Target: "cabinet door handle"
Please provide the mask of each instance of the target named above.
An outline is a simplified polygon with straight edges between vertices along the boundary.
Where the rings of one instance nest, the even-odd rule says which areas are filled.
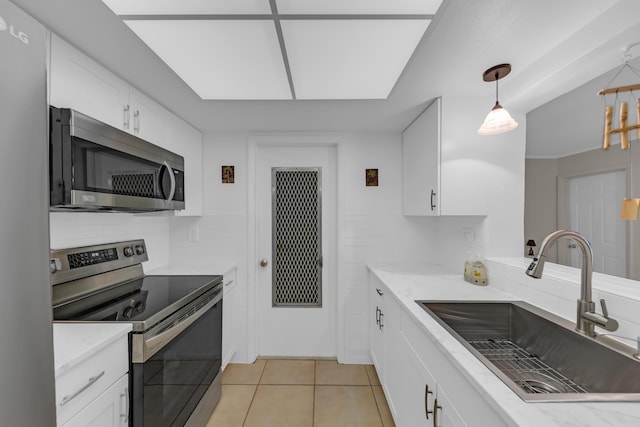
[[[78,390],[72,394],[64,396],[60,404],[61,407],[65,405],[75,398],[87,389],[98,381],[105,373],[103,370],[102,372],[95,376],[89,378],[88,382]]]
[[[125,425],[128,425],[129,415],[129,398],[128,387],[124,388],[124,393],[120,393],[121,403],[121,408],[125,408],[124,409],[123,413],[121,413],[120,417],[124,419],[123,421]],[[124,399],[124,405],[122,405],[122,399]]]
[[[376,324],[379,325],[380,323],[380,315],[381,311],[380,311],[379,307],[376,307]]]
[[[376,293],[377,291],[378,295],[382,296],[383,294],[383,292],[378,288],[376,288]]]
[[[129,130],[130,126],[130,107],[128,104],[123,107],[123,127],[125,130]]]
[[[429,414],[433,414],[433,410],[430,411],[428,408],[428,396],[433,394],[433,393],[429,388],[428,384],[425,384],[425,392],[424,396],[425,408],[425,414],[427,421],[429,418]]]
[[[381,329],[382,330],[384,326],[383,321],[384,314],[380,310],[379,319],[379,329]]]
[[[139,134],[140,132],[140,114],[139,110],[135,110],[134,113],[134,133]]]
[[[434,211],[436,207],[436,205],[434,201],[435,195],[436,197],[436,192],[433,190],[431,190],[430,203],[431,210]]]
[[[434,417],[434,427],[438,427],[438,410],[442,411],[442,406],[438,405],[437,397],[434,401],[434,409],[433,413]]]

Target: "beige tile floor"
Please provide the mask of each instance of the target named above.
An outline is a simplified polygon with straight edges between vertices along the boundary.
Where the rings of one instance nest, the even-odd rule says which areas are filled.
[[[222,398],[208,422],[207,427],[362,427],[390,427],[394,424],[375,370],[372,365],[340,365],[336,361],[320,360],[306,360],[258,359],[254,364],[229,364],[222,375]]]

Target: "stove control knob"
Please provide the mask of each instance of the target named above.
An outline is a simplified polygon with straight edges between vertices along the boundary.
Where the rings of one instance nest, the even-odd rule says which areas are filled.
[[[143,302],[138,302],[134,307],[136,312],[139,313],[143,312],[145,310],[146,306],[147,305]]]
[[[126,257],[130,257],[134,255],[134,251],[133,247],[128,246],[123,248],[123,252],[125,256]]]
[[[133,316],[134,312],[134,307],[126,307],[123,311],[122,315],[124,319],[129,319]]]
[[[136,245],[138,246],[135,246],[135,252],[137,255],[141,255],[145,253],[145,249],[144,246],[140,245]]]

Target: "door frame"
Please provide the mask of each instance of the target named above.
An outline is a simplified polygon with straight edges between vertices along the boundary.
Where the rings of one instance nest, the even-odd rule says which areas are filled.
[[[626,178],[626,193],[628,198],[631,191],[631,180],[630,165],[620,166],[605,168],[598,168],[578,173],[562,175],[558,175],[557,180],[557,221],[559,230],[569,230],[570,224],[570,210],[569,205],[570,179],[607,173],[624,171]],[[626,233],[627,237],[626,242],[626,277],[630,277],[631,270],[630,259],[633,257],[631,253],[632,249],[631,241],[632,239],[629,221],[626,221]],[[566,247],[557,245],[558,263],[564,265],[570,265],[570,254]]]
[[[257,247],[259,229],[257,211],[258,195],[256,189],[256,171],[257,163],[256,154],[260,148],[292,147],[301,148],[321,147],[334,148],[333,160],[336,172],[335,205],[335,211],[330,213],[334,218],[333,223],[336,229],[328,232],[329,241],[323,243],[327,255],[325,265],[333,265],[332,271],[323,274],[325,279],[334,281],[335,285],[334,299],[336,320],[335,340],[336,354],[339,361],[344,357],[344,296],[339,285],[340,274],[338,265],[339,253],[338,237],[341,226],[340,217],[341,196],[340,187],[339,151],[342,138],[338,136],[326,136],[303,134],[272,135],[252,135],[248,137],[248,151],[247,174],[248,178],[247,223],[247,277],[248,281],[247,292],[247,357],[249,362],[254,362],[260,353],[258,332],[258,323],[260,319],[258,277],[259,269]]]

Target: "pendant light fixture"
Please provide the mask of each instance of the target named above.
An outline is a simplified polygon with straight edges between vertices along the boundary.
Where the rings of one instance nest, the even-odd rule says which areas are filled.
[[[518,124],[500,104],[498,100],[498,80],[509,74],[511,70],[510,64],[500,64],[490,68],[483,73],[483,80],[487,82],[496,81],[496,103],[477,132],[480,135],[496,135],[510,131],[518,127]]]

